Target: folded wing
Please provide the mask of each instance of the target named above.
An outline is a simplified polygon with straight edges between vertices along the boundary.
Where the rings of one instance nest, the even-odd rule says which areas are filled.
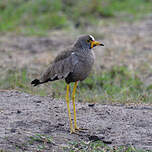
[[[64,79],[72,72],[73,72],[74,69],[76,64],[78,63],[78,59],[75,53],[71,51],[65,51],[67,52],[63,52],[59,55],[57,57],[54,61],[42,75],[40,79],[40,82],[45,82],[43,83],[50,81],[58,80],[60,79]]]

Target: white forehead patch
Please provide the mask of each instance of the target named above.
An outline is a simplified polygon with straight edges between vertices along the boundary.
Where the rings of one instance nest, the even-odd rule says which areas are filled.
[[[94,41],[96,39],[91,35],[89,35],[92,40]]]

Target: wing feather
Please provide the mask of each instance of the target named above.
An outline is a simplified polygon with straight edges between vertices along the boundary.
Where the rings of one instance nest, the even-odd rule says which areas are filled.
[[[71,51],[67,51],[63,52],[59,55],[56,57],[54,61],[42,75],[40,79],[41,82],[50,81],[61,79],[62,79],[66,78],[69,74],[69,73],[73,72],[75,66],[78,62],[78,59],[75,53]]]

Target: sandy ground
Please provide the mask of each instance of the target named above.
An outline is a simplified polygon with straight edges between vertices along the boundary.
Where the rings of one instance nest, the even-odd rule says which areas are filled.
[[[149,150],[152,150],[152,106],[119,106],[103,105],[95,104],[94,106],[90,106],[87,104],[76,103],[77,111],[77,117],[79,126],[88,129],[84,132],[80,132],[78,135],[69,133],[69,124],[67,112],[66,103],[64,100],[58,100],[47,97],[34,96],[16,91],[1,91],[0,94],[0,136],[0,147],[1,149],[13,152],[16,151],[23,151],[27,152],[31,151],[35,151],[40,143],[39,141],[34,141],[34,143],[30,144],[30,136],[33,136],[37,134],[46,135],[52,137],[53,143],[45,143],[45,148],[42,152],[59,151],[63,151],[63,147],[68,144],[69,141],[78,141],[82,140],[87,141],[91,140],[95,138],[101,140],[106,143],[110,146],[117,145],[126,145],[130,144],[138,148]]]

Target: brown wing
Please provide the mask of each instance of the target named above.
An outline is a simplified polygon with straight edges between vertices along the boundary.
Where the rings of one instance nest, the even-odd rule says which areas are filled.
[[[77,57],[74,52],[75,51],[69,50],[68,51],[64,51],[59,54],[55,59],[54,61],[42,75],[41,79],[39,80],[42,82],[52,81],[60,79],[63,79],[67,77],[70,72],[73,72],[74,68],[78,61]]]

